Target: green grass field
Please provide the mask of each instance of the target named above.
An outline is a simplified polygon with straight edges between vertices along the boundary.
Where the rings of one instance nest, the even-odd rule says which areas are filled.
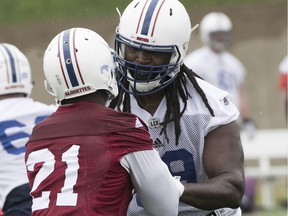
[[[287,210],[288,209],[283,208],[279,208],[281,207],[274,209],[267,211],[269,210],[264,211],[266,210],[261,210],[253,212],[254,213],[248,213],[250,214],[246,213],[242,215],[245,216],[286,216],[288,215]]]
[[[12,23],[27,22],[40,22],[48,20],[55,20],[73,18],[83,19],[96,16],[101,17],[106,16],[115,15],[115,8],[118,7],[122,12],[125,7],[132,0],[80,0],[82,1],[76,0],[48,0],[50,1],[44,0],[0,0],[0,24],[8,25]],[[187,7],[191,7],[195,8],[200,7],[217,5],[240,4],[247,4],[256,3],[271,2],[271,0],[182,0],[181,2]],[[286,0],[273,0],[273,2],[279,1],[282,2]]]

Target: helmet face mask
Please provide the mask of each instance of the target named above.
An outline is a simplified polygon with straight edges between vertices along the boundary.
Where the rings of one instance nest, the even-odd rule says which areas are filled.
[[[48,46],[45,52],[43,62],[46,81],[45,86],[47,91],[56,97],[57,102],[61,104],[61,100],[74,98],[93,93],[99,90],[105,90],[108,92],[110,101],[118,94],[118,91],[115,74],[115,65],[113,60],[112,51],[104,39],[94,31],[83,28],[72,28],[64,31],[55,36]]]
[[[18,48],[13,45],[5,43],[1,43],[0,46],[0,95],[4,95],[18,93],[22,93],[28,97],[30,96],[33,86],[31,80],[31,70],[29,62],[27,58]]]
[[[182,63],[187,51],[191,32],[191,23],[187,12],[184,7],[179,1],[171,0],[147,0],[133,0],[127,7],[121,17],[119,25],[116,32],[115,45],[115,60],[118,65],[117,69],[118,81],[125,91],[137,95],[146,95],[161,90],[171,83],[176,77],[180,70],[180,66]],[[135,61],[130,61],[126,58],[125,51],[125,47],[131,47],[143,51],[161,55],[166,58],[169,56],[169,61],[159,65],[150,65]],[[131,89],[124,86],[121,82],[127,79],[130,84]]]
[[[123,39],[119,34],[116,37],[115,47],[116,49],[115,59],[118,65],[117,69],[118,75],[118,82],[121,82],[120,79],[125,79],[129,82],[132,87],[132,91],[123,86],[126,91],[132,94],[143,95],[150,94],[154,92],[159,90],[159,87],[164,87],[170,83],[177,76],[175,76],[178,71],[179,67],[180,53],[177,46],[159,46],[135,42]],[[157,65],[148,65],[140,64],[136,62],[127,60],[126,58],[127,50],[131,50],[131,48],[137,51],[149,52],[152,55],[164,56],[164,59],[169,59],[165,64]],[[175,58],[177,55],[176,63],[171,63],[171,58]]]
[[[226,50],[231,44],[231,32],[229,31],[217,31],[213,32],[210,32],[209,37],[209,41],[208,45],[213,49],[219,52],[222,52]]]

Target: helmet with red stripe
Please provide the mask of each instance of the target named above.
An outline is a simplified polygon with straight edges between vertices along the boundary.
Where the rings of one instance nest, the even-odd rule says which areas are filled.
[[[3,95],[17,93],[22,93],[26,95],[26,96],[30,96],[32,88],[31,77],[31,70],[29,62],[27,58],[16,46],[6,43],[1,43],[0,46],[0,95]]]
[[[177,0],[133,0],[126,8],[121,16],[119,25],[117,28],[115,42],[115,58],[118,65],[117,70],[117,76],[119,83],[127,92],[138,95],[149,94],[165,87],[174,79],[179,71],[187,50],[190,37],[192,31],[191,26],[190,18],[184,6]],[[168,64],[158,66],[146,65],[139,65],[139,63],[132,62],[125,59],[125,46],[130,46],[134,48],[150,52],[162,52],[169,53],[171,57]],[[121,82],[126,78],[132,87],[132,91]],[[137,79],[137,74],[147,74],[147,79]]]
[[[104,39],[94,31],[84,28],[72,28],[63,31],[52,39],[45,52],[43,61],[46,80],[45,84],[47,91],[56,97],[58,104],[64,99],[69,99],[81,96],[95,92],[98,90],[106,90],[109,94],[111,100],[118,94],[118,90],[115,75],[115,67],[113,59],[112,51]]]

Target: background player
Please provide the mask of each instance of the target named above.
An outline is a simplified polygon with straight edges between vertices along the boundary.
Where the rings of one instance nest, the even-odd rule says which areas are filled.
[[[288,55],[286,55],[281,61],[279,65],[280,78],[279,79],[279,86],[282,93],[281,93],[282,95],[284,106],[286,121],[286,125],[287,123],[287,113],[288,105],[287,107],[288,102],[286,101],[288,101],[287,96],[288,98],[287,87],[287,82],[288,76],[287,78],[288,72]]]
[[[194,51],[187,55],[184,61],[185,64],[205,80],[219,88],[226,91],[231,94],[233,103],[236,105],[240,112],[241,117],[240,122],[244,130],[250,138],[253,138],[256,128],[254,122],[251,117],[249,111],[247,98],[245,90],[245,76],[246,72],[242,63],[234,56],[228,50],[231,44],[232,34],[232,22],[228,16],[221,12],[210,12],[202,18],[200,25],[200,37],[204,45],[204,46]]]
[[[189,15],[183,5],[178,0],[135,0],[128,5],[122,14],[116,34],[115,45],[115,58],[119,66],[118,76],[120,88],[119,96],[109,106],[125,112],[131,112],[141,117],[149,127],[150,135],[154,142],[154,147],[159,153],[163,161],[167,164],[172,175],[181,176],[181,180],[186,183],[184,192],[180,199],[179,215],[205,216],[210,215],[241,215],[240,204],[244,189],[243,153],[237,121],[239,113],[237,109],[229,99],[227,92],[223,91],[200,79],[182,63],[185,56],[192,31]],[[129,206],[128,215],[150,215],[144,210],[137,193]]]
[[[152,144],[145,124],[139,118],[132,114],[117,112],[104,106],[117,95],[118,91],[114,73],[114,64],[111,50],[103,38],[93,31],[83,28],[72,28],[59,33],[51,42],[44,53],[44,68],[47,90],[55,96],[60,106],[54,114],[36,126],[28,143],[25,159],[33,198],[32,215],[90,215],[121,216],[126,215],[128,205],[132,197],[132,190],[134,186],[147,212],[151,215],[177,215],[179,199],[184,189],[183,185],[171,176],[167,167],[161,160],[157,152],[152,149]]]
[[[25,145],[35,124],[39,122],[52,113],[55,107],[44,104],[34,101],[29,97],[32,89],[30,65],[27,58],[18,48],[11,44],[1,43],[0,46],[0,159],[0,208],[2,208],[5,216],[31,216],[31,198],[29,194],[30,190],[27,177],[24,160]]]

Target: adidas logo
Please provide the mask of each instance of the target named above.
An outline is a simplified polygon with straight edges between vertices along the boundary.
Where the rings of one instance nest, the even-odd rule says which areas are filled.
[[[153,143],[153,148],[156,148],[154,149],[159,148],[164,146],[164,145],[158,137]]]
[[[228,98],[224,97],[223,99],[220,99],[220,102],[224,104],[225,106],[229,105],[229,101]]]

